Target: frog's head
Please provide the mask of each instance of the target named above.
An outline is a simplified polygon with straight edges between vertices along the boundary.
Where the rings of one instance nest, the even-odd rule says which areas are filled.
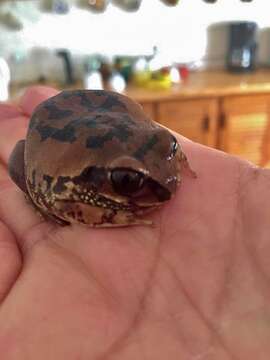
[[[80,150],[81,157],[75,163],[74,155],[66,156],[65,162],[70,165],[70,170],[65,170],[64,174],[75,174],[71,176],[64,176],[57,173],[57,180],[52,188],[54,201],[54,207],[64,219],[70,221],[71,216],[77,220],[88,223],[95,219],[95,223],[99,223],[103,225],[108,221],[127,224],[140,221],[136,217],[159,206],[170,199],[175,192],[180,178],[181,157],[182,153],[177,140],[166,130],[158,127],[157,131],[151,131],[151,135],[134,138],[123,150],[123,143],[120,147],[118,142],[112,142],[103,146],[109,146],[101,151],[96,151],[93,158]],[[77,164],[77,170],[74,169],[73,163]],[[78,168],[83,170],[78,172]]]

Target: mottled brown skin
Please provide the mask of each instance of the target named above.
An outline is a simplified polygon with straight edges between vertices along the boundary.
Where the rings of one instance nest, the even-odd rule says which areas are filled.
[[[171,133],[146,117],[140,105],[125,96],[113,92],[92,90],[63,91],[39,105],[33,113],[25,141],[19,141],[10,157],[9,168],[10,175],[15,182],[27,195],[36,208],[45,216],[62,224],[81,223],[91,226],[120,226],[140,224],[151,224],[151,222],[142,218],[145,213],[158,207],[173,196],[181,179],[180,173],[183,164],[190,169],[186,158],[175,138]]]

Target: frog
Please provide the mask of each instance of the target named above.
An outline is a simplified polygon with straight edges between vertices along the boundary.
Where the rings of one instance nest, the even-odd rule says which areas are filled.
[[[191,168],[185,154],[173,133],[147,116],[140,104],[126,95],[107,90],[94,90],[77,89],[62,91],[42,102],[35,108],[31,116],[25,139],[19,140],[11,153],[8,164],[9,175],[15,184],[24,192],[27,199],[43,218],[62,225],[80,224],[92,227],[107,227],[137,225],[154,225],[147,217],[148,213],[166,203],[175,195],[182,178],[182,171],[185,167],[192,176],[196,178],[196,174]]]

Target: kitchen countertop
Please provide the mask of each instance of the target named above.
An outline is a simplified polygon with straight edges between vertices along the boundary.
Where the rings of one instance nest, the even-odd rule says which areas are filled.
[[[264,69],[252,73],[240,74],[234,74],[223,71],[203,71],[191,72],[189,77],[186,81],[174,86],[167,90],[150,90],[129,85],[124,93],[140,102],[152,102],[169,99],[185,99],[192,98],[215,97],[237,95],[270,93],[270,70]],[[27,86],[34,85],[33,83],[29,84],[16,84],[11,85],[11,99],[19,96],[24,91]],[[82,83],[79,82],[71,86],[66,86],[51,82],[43,84],[61,89],[82,88]]]

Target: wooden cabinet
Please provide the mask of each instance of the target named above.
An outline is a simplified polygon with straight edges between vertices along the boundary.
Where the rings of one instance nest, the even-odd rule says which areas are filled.
[[[156,114],[157,118],[156,121],[192,140],[199,143],[214,147],[217,145],[217,137],[218,105],[218,101],[214,98],[209,99],[199,99],[177,100],[171,100],[161,101],[157,103]]]
[[[241,95],[195,99],[168,99],[155,102],[142,103],[145,112],[153,119],[167,127],[196,142],[209,146],[214,147],[231,154],[235,155],[259,165],[263,166],[270,163],[270,95],[253,94],[255,95]]]
[[[263,137],[262,144],[262,153],[261,160],[259,164],[259,165],[263,167],[270,168],[270,117],[269,115],[265,132]]]
[[[263,153],[263,148],[265,147],[266,133],[269,122],[269,115],[270,95],[259,95],[255,95],[224,97],[221,101],[221,121],[220,125],[218,147],[225,152],[239,156],[252,162],[258,165],[262,165]]]

